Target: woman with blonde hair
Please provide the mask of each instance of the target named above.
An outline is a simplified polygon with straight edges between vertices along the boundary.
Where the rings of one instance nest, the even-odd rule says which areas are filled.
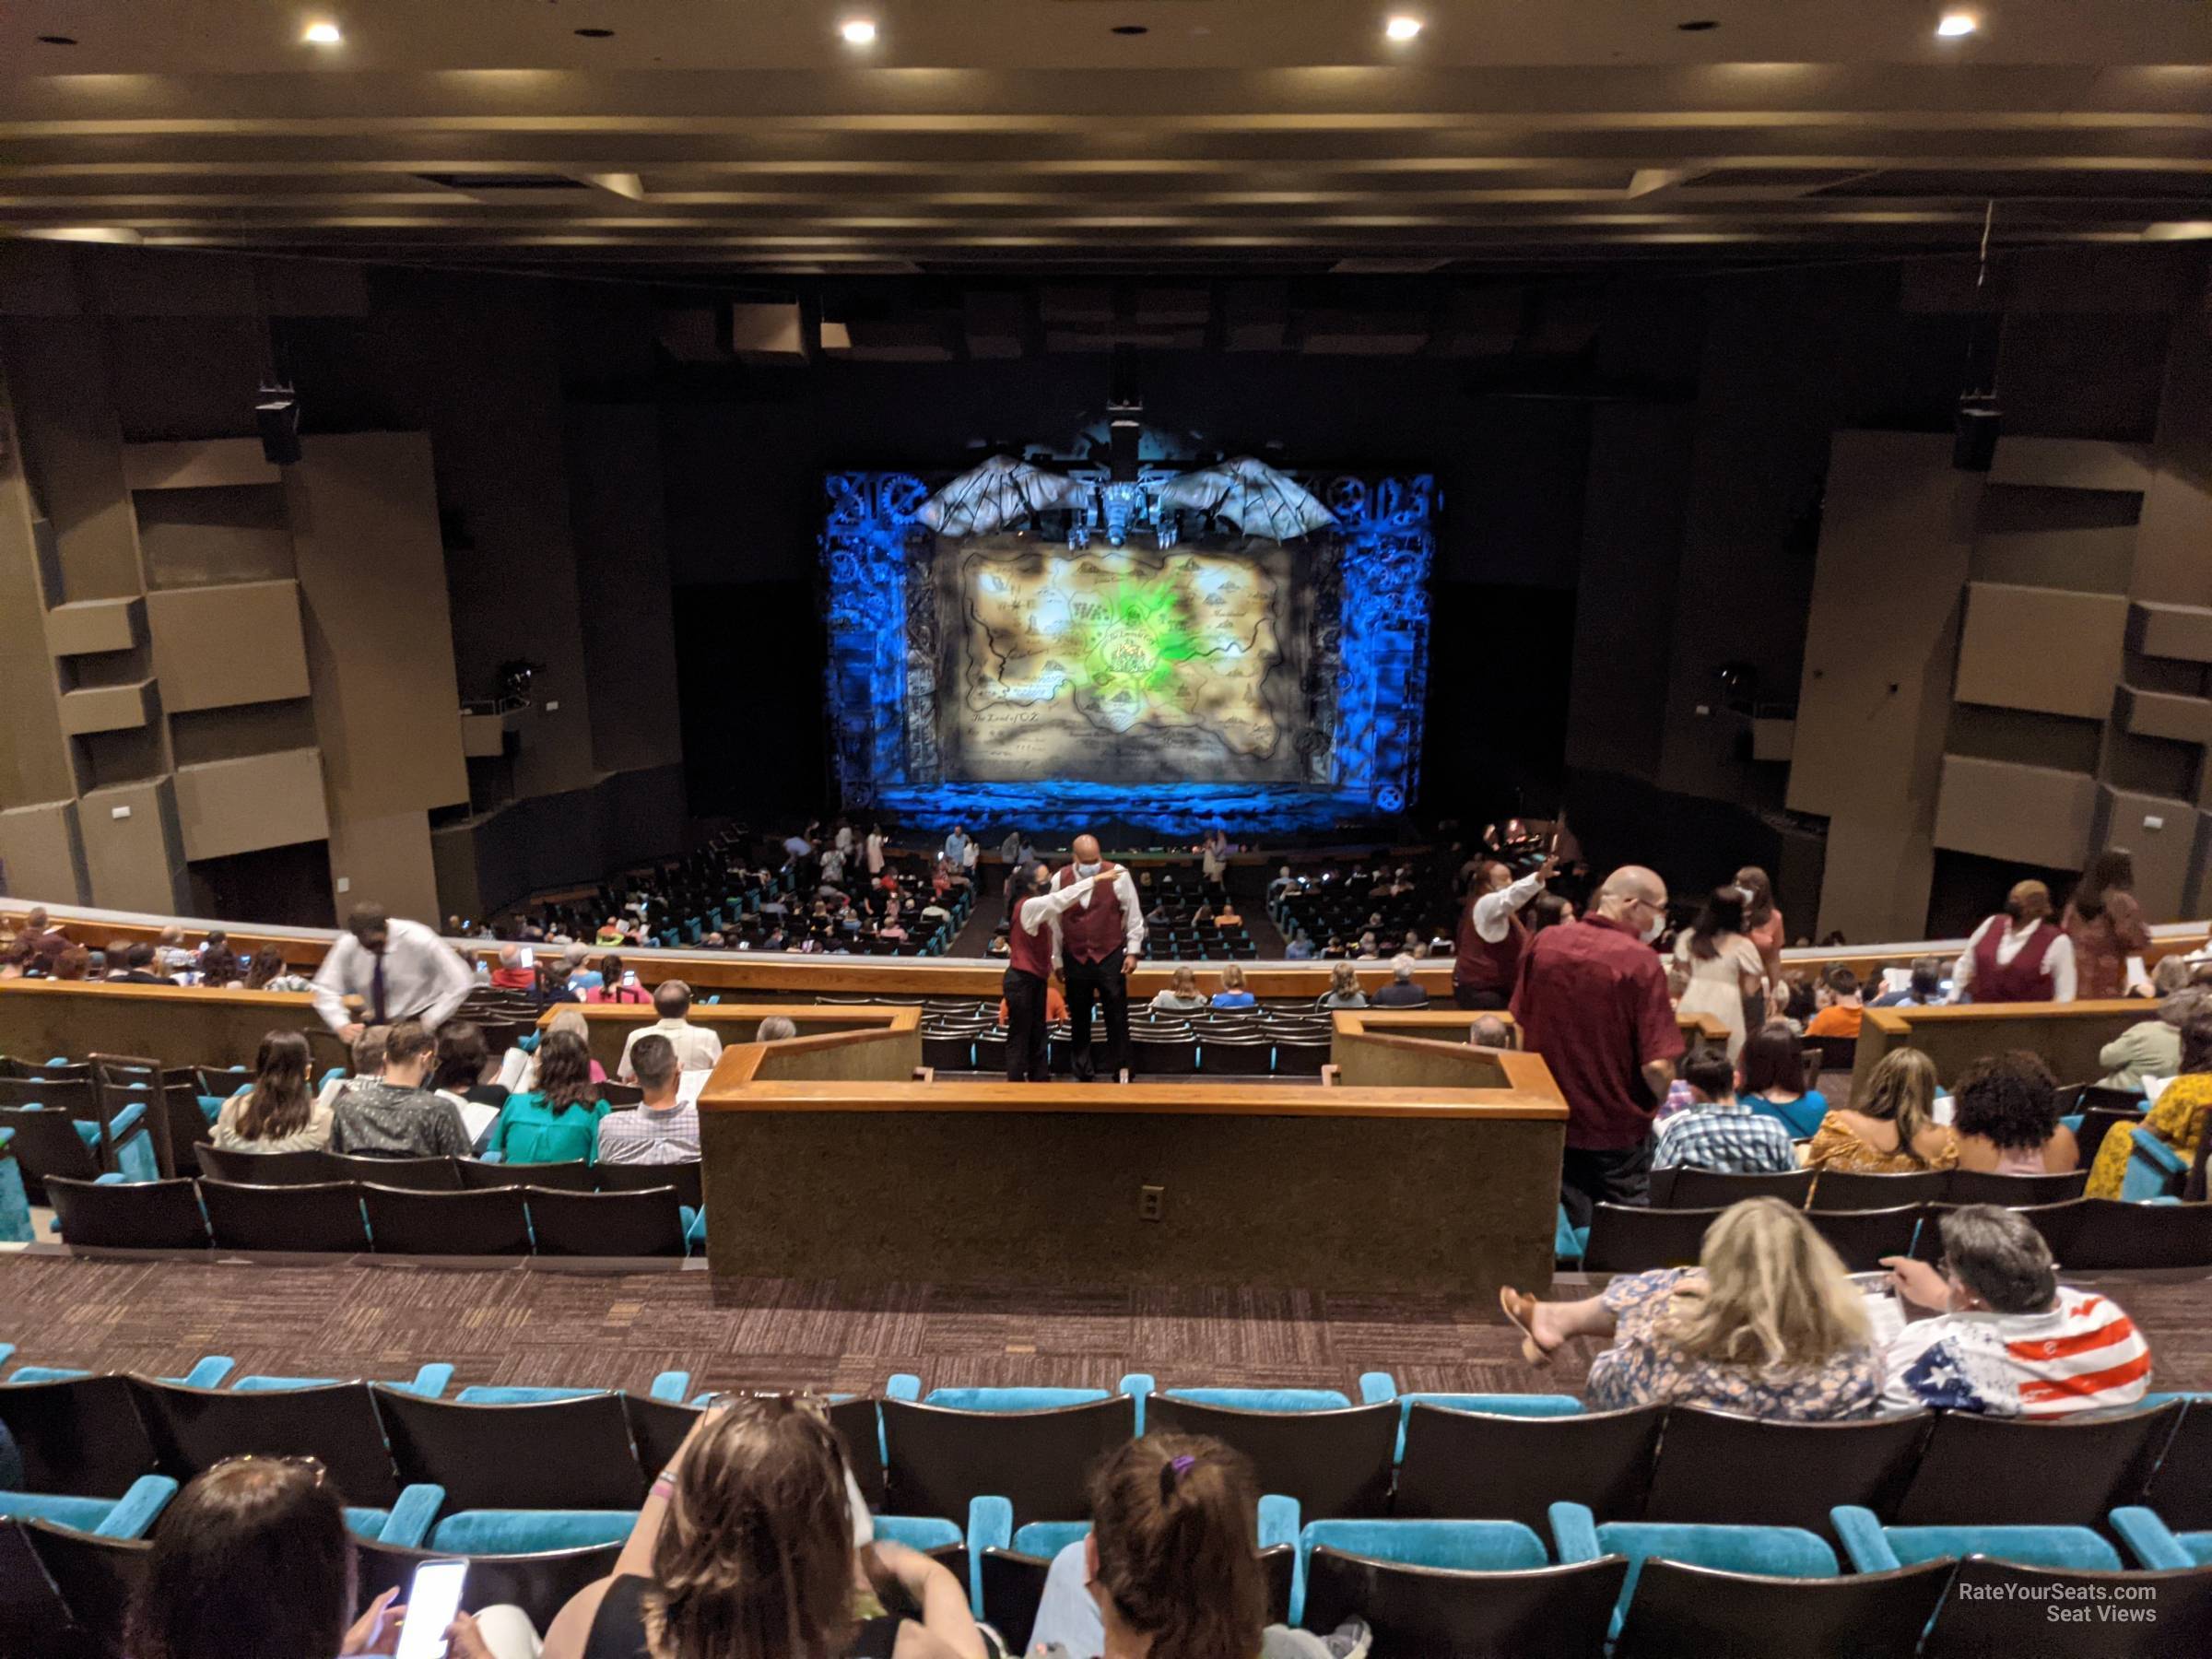
[[[1524,1358],[1544,1365],[1563,1343],[1576,1336],[1610,1336],[1613,1343],[1591,1362],[1585,1392],[1593,1408],[1612,1409],[1663,1403],[1704,1406],[1762,1418],[1819,1420],[1866,1416],[1879,1400],[1885,1378],[1863,1299],[1835,1253],[1801,1212],[1771,1196],[1733,1205],[1707,1229],[1697,1269],[1667,1269],[1615,1277],[1599,1296],[1573,1302],[1541,1302],[1509,1287],[1500,1290],[1500,1308],[1523,1335]]]
[[[1148,1006],[1154,1013],[1189,1013],[1209,1006],[1208,998],[1198,989],[1194,971],[1186,965],[1173,969],[1171,987],[1156,992]]]
[[[1317,1000],[1317,1009],[1324,1011],[1363,1008],[1369,1006],[1367,997],[1360,985],[1357,971],[1349,960],[1335,962],[1332,967],[1330,989]]]
[[[1251,1009],[1256,1006],[1256,997],[1246,988],[1243,971],[1240,966],[1232,962],[1224,966],[1220,973],[1221,989],[1211,998],[1211,1005],[1215,1009],[1229,1010]]]
[[[1818,1125],[1804,1160],[1808,1167],[1854,1173],[1892,1174],[1947,1170],[1957,1164],[1959,1149],[1950,1130],[1934,1120],[1934,1103],[1937,1089],[1936,1067],[1924,1052],[1908,1048],[1890,1051],[1877,1065],[1863,1100],[1852,1108],[1828,1111]]]

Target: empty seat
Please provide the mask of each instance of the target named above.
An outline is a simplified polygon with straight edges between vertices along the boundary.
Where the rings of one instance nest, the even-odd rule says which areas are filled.
[[[1601,1203],[1595,1206],[1583,1262],[1584,1271],[1611,1273],[1632,1272],[1665,1267],[1695,1265],[1699,1261],[1704,1231],[1721,1212],[1716,1209],[1656,1209]]]
[[[2212,1531],[2212,1396],[2200,1396],[2186,1403],[2184,1413],[2177,1425],[2158,1465],[2145,1500],[2176,1532]]]
[[[457,1191],[461,1185],[455,1159],[443,1157],[386,1158],[324,1153],[324,1180],[349,1180],[415,1191]]]
[[[702,1408],[676,1401],[623,1394],[621,1399],[641,1470],[649,1477],[656,1477],[672,1461],[700,1416]]]
[[[1253,1463],[1262,1493],[1285,1495],[1299,1501],[1301,1516],[1315,1519],[1382,1516],[1389,1512],[1392,1467],[1401,1408],[1394,1402],[1329,1410],[1267,1411],[1235,1408],[1157,1394],[1147,1402],[1146,1431],[1210,1435],[1239,1450]]]
[[[492,1162],[473,1159],[455,1159],[454,1163],[463,1190],[487,1190],[499,1187],[532,1187],[589,1194],[596,1189],[595,1170],[590,1162],[580,1159],[553,1162],[507,1163]]]
[[[2190,1268],[2212,1266],[2212,1204],[2128,1203],[2097,1197],[2026,1214],[2050,1216],[2053,1210],[2073,1210],[2066,1253],[2060,1258],[2068,1268],[2083,1271],[2139,1268]]]
[[[133,1384],[162,1473],[184,1482],[225,1459],[248,1453],[312,1456],[321,1462],[350,1507],[386,1510],[398,1499],[399,1485],[368,1384],[355,1382],[288,1390],[241,1392],[185,1387],[139,1379]]]
[[[156,1472],[154,1448],[135,1403],[131,1380],[121,1375],[101,1373],[54,1382],[0,1384],[0,1420],[15,1441],[23,1460],[23,1490],[107,1499],[122,1499],[140,1477]]]
[[[429,1536],[429,1547],[451,1553],[508,1552],[518,1540],[535,1548],[576,1547],[620,1538],[644,1497],[645,1483],[633,1451],[622,1396],[604,1392],[557,1401],[515,1405],[465,1405],[429,1399],[377,1385],[371,1391],[403,1485],[426,1484],[444,1488],[447,1504]]]
[[[1641,1567],[1648,1558],[1660,1558],[1725,1571],[1768,1578],[1834,1579],[1840,1571],[1836,1550],[1815,1533],[1796,1527],[1641,1522],[1595,1522],[1587,1508],[1569,1501],[1552,1505],[1548,1521],[1560,1561],[1592,1561],[1613,1554],[1629,1558],[1627,1587],[1616,1611],[1616,1632],[1636,1591]]]
[[[1679,1406],[1668,1412],[1644,1517],[1650,1521],[1796,1526],[1828,1535],[1830,1511],[1840,1505],[1858,1505],[1885,1517],[1895,1514],[1932,1423],[1930,1414],[1918,1412],[1864,1422],[1793,1422],[1763,1419]],[[1783,1470],[1787,1478],[1769,1478],[1771,1472]]]
[[[379,1254],[431,1255],[518,1255],[530,1253],[531,1241],[523,1189],[512,1188],[444,1192],[394,1189],[365,1182],[360,1186],[373,1249]]]
[[[49,1201],[55,1211],[63,1240],[73,1246],[160,1250],[206,1249],[209,1233],[194,1182],[188,1179],[124,1183],[92,1182],[49,1175],[45,1184]]]
[[[1923,1659],[2023,1659],[2029,1655],[2063,1653],[2066,1659],[2167,1659],[2184,1649],[2189,1639],[2177,1633],[2212,1629],[2212,1568],[2128,1573],[2052,1571],[1981,1557],[1961,1561],[1922,1647]],[[2053,1606],[2094,1611],[2091,1602],[2156,1614],[2149,1618],[2107,1618],[2053,1626]]]
[[[216,1248],[232,1250],[349,1253],[367,1252],[371,1247],[364,1218],[359,1183],[348,1182],[264,1186],[206,1179],[200,1182],[200,1195]]]
[[[2088,1170],[2085,1167],[2063,1173],[2015,1175],[1955,1169],[1947,1172],[1943,1200],[1953,1205],[1987,1204],[2014,1208],[2059,1203],[2082,1197]]]
[[[1848,1271],[1862,1272],[1877,1271],[1884,1257],[1908,1254],[1914,1245],[1915,1232],[1924,1212],[1922,1206],[1908,1206],[1887,1210],[1806,1211],[1806,1218],[1841,1259]]]
[[[1127,1398],[1111,1398],[1057,1408],[1033,1411],[974,1411],[888,1399],[879,1402],[887,1457],[887,1507],[899,1514],[966,1519],[970,1500],[982,1495],[1001,1495],[1010,1500],[1016,1527],[1036,1521],[1075,1520],[1088,1515],[1088,1472],[1101,1455],[1129,1438],[1135,1430],[1135,1404]]]
[[[1938,1414],[1897,1512],[1898,1524],[1910,1526],[1991,1524],[2099,1526],[2112,1509],[2140,1502],[2158,1460],[2183,1411],[2181,1401],[2109,1416],[2089,1416],[2049,1421],[2001,1418],[1958,1411]]]
[[[686,1253],[683,1217],[673,1187],[629,1192],[593,1193],[532,1188],[522,1189],[528,1204],[530,1226],[538,1254],[564,1256],[681,1256]]]
[[[146,1581],[153,1546],[150,1542],[103,1537],[36,1520],[18,1522],[19,1532],[76,1626],[92,1639],[97,1653],[124,1654],[124,1629],[130,1606]],[[0,1616],[7,1611],[6,1601],[0,1601]]]
[[[848,1465],[870,1508],[881,1509],[885,1500],[886,1471],[883,1452],[881,1421],[876,1399],[870,1395],[830,1402],[828,1408],[830,1420],[845,1445]]]
[[[1540,1531],[1548,1524],[1548,1506],[1559,1500],[1579,1502],[1603,1520],[1636,1519],[1645,1512],[1665,1408],[1657,1405],[1618,1411],[1543,1418],[1458,1411],[1416,1402],[1406,1412],[1405,1446],[1393,1513],[1399,1516],[1513,1519]]]
[[[641,1191],[673,1184],[681,1204],[695,1210],[703,1207],[701,1164],[697,1159],[674,1162],[652,1164],[604,1163],[594,1166],[597,1187],[601,1192]]]
[[[339,1179],[330,1155],[320,1150],[261,1153],[219,1149],[203,1140],[194,1150],[202,1173],[227,1182],[259,1185],[324,1183]]]
[[[1877,1174],[1824,1170],[1819,1171],[1810,1202],[1825,1211],[1888,1209],[1939,1201],[1947,1191],[1947,1171],[1933,1171],[1898,1174]]]
[[[1665,1206],[1683,1209],[1723,1208],[1742,1200],[1758,1196],[1773,1196],[1799,1208],[1804,1205],[1814,1182],[1814,1171],[1802,1170],[1782,1172],[1732,1173],[1683,1166],[1676,1170]]]
[[[1309,1630],[1329,1631],[1352,1617],[1364,1618],[1374,1632],[1375,1653],[1456,1659],[1456,1655],[1511,1655],[1514,1659],[1585,1659],[1603,1651],[1606,1630],[1629,1568],[1619,1557],[1571,1566],[1476,1572],[1393,1563],[1316,1546],[1307,1559],[1302,1622]]]
[[[1197,1043],[1186,1030],[1179,1034],[1168,1034],[1132,1032],[1129,1044],[1131,1068],[1135,1072],[1151,1075],[1179,1076],[1191,1074],[1197,1065]]]
[[[1685,1654],[1848,1653],[1858,1659],[1912,1659],[1929,1620],[1941,1604],[1953,1570],[1948,1562],[1832,1578],[1778,1577],[1741,1573],[1657,1558],[1643,1561],[1612,1659],[1678,1659]]]
[[[924,1031],[921,1040],[923,1064],[942,1071],[965,1071],[974,1068],[973,1034],[940,1031]]]

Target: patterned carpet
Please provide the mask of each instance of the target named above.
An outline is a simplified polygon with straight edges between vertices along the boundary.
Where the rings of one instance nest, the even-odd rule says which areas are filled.
[[[811,1387],[867,1392],[894,1371],[917,1372],[925,1385],[1044,1383],[1110,1386],[1127,1371],[1150,1371],[1162,1383],[1334,1386],[1354,1393],[1360,1371],[1389,1371],[1403,1390],[1577,1391],[1591,1347],[1540,1372],[1520,1362],[1515,1336],[1489,1309],[1445,1299],[1331,1296],[1233,1288],[1026,1289],[750,1279],[730,1286],[727,1306],[712,1304],[707,1273],[676,1268],[631,1273],[436,1266],[355,1260],[306,1264],[192,1262],[17,1253],[0,1256],[0,1340],[18,1344],[19,1362],[177,1375],[205,1354],[230,1355],[241,1371],[397,1378],[433,1359],[455,1364],[458,1383],[539,1383],[645,1388],[662,1370],[689,1371],[695,1388]],[[2153,1342],[2160,1390],[2212,1389],[2212,1302],[2202,1278],[2096,1279],[2130,1311]]]

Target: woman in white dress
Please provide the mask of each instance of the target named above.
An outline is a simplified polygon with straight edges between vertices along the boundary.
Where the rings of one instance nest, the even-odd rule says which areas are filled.
[[[1729,885],[1713,889],[1690,928],[1677,938],[1674,956],[1688,974],[1688,984],[1677,1003],[1678,1011],[1712,1014],[1727,1028],[1727,1057],[1736,1059],[1747,1035],[1747,1003],[1763,1004],[1767,988],[1759,947],[1744,933],[1744,902],[1742,889]]]

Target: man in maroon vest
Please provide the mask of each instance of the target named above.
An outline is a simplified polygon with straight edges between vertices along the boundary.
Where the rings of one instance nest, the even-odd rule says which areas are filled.
[[[2023,880],[2009,890],[2003,913],[1984,920],[1975,930],[1954,968],[1955,992],[1974,1004],[2010,1002],[2071,1002],[2077,996],[2077,970],[2071,939],[2050,920],[2053,906],[2047,887],[2040,881]]]
[[[1108,1070],[1116,1078],[1127,1064],[1127,980],[1141,958],[1145,929],[1135,885],[1126,869],[1106,865],[1096,836],[1077,836],[1072,849],[1075,863],[1058,872],[1052,884],[1058,890],[1112,871],[1110,884],[1096,888],[1091,901],[1065,913],[1061,925],[1064,982],[1069,1008],[1072,1069],[1079,1081],[1090,1081],[1095,1075],[1089,1042],[1093,1002],[1102,1006],[1107,1031]]]
[[[1047,1055],[1048,991],[1063,946],[1062,916],[1074,906],[1093,904],[1096,888],[1121,874],[1115,865],[1104,865],[1098,875],[1055,888],[1044,865],[1034,862],[1017,868],[1010,882],[1015,894],[1009,935],[1009,965],[1001,982],[1006,1007],[1008,1081],[1049,1081]]]
[[[1488,859],[1477,865],[1475,891],[1462,912],[1454,946],[1453,988],[1456,1006],[1465,1009],[1504,1010],[1508,1006],[1529,935],[1519,912],[1540,893],[1556,866],[1548,857],[1540,867],[1516,882],[1504,863]]]

